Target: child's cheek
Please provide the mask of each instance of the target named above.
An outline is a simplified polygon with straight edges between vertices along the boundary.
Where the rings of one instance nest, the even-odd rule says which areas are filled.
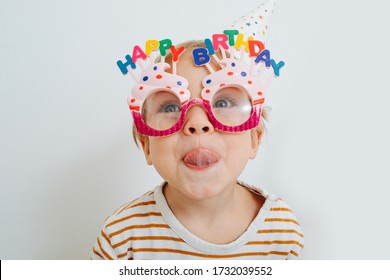
[[[161,160],[165,161],[167,160],[171,160],[173,155],[176,153],[175,147],[177,146],[175,141],[174,140],[174,135],[170,135],[172,136],[153,138],[152,136],[150,143],[150,151],[152,159],[157,160]]]

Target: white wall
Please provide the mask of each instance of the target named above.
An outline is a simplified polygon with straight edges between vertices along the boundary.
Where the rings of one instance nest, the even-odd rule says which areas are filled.
[[[125,101],[132,83],[130,77],[123,77],[115,65],[116,61],[129,53],[133,44],[143,44],[145,40],[171,38],[176,42],[192,38],[204,38],[218,32],[259,4],[262,0],[218,1],[201,0],[193,1],[123,1],[98,1],[0,0],[0,226],[0,259],[86,259],[104,218],[120,205],[144,193],[161,181],[155,171],[144,163],[142,152],[136,148],[131,139],[131,118]],[[268,138],[261,148],[258,158],[250,163],[242,178],[281,196],[289,203],[301,221],[306,237],[305,259],[388,259],[390,229],[388,200],[390,186],[389,169],[390,162],[389,104],[388,68],[390,47],[387,31],[390,21],[387,12],[390,6],[387,1],[350,1],[279,0],[271,25],[268,40],[268,48],[287,62],[280,79],[273,83],[267,102],[273,109]]]

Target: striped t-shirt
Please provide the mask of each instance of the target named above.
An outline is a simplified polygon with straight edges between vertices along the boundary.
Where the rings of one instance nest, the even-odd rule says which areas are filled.
[[[294,214],[283,200],[263,190],[246,184],[242,182],[237,183],[263,196],[265,201],[258,214],[244,233],[236,240],[228,244],[220,245],[207,242],[199,238],[186,229],[176,218],[170,209],[163,194],[164,183],[137,199],[121,207],[106,219],[104,226],[94,245],[91,259],[167,259],[297,259],[303,247],[303,235],[302,230]]]

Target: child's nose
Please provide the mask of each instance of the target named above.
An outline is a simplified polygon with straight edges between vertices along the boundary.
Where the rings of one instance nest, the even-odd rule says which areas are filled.
[[[210,133],[214,131],[214,127],[213,126],[209,120],[208,116],[205,110],[202,106],[196,105],[190,107],[187,112],[183,129],[183,131],[186,135],[199,134],[206,133]]]

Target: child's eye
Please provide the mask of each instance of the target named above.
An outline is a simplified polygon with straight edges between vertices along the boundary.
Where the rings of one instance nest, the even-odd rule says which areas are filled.
[[[215,108],[223,108],[227,107],[231,105],[229,101],[225,100],[219,100],[215,102],[213,106]]]
[[[161,110],[160,111],[160,112],[164,112],[168,113],[177,112],[181,111],[181,107],[175,104],[169,104],[162,106]]]

